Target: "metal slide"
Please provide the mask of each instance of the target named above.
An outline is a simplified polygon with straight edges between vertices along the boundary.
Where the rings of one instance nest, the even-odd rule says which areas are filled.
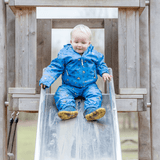
[[[118,122],[116,105],[115,100],[115,94],[114,90],[113,79],[111,82],[107,82],[108,94],[103,94],[103,98],[102,107],[106,108],[106,113],[104,117],[96,121],[88,121],[84,118],[83,114],[84,110],[83,106],[85,101],[80,99],[76,100],[76,106],[79,113],[77,117],[73,119],[67,120],[62,120],[58,117],[53,94],[47,94],[45,89],[41,89],[39,109],[39,113],[37,130],[36,145],[35,152],[35,156],[34,160],[122,160],[121,151]],[[112,74],[112,70],[109,68],[110,74]]]

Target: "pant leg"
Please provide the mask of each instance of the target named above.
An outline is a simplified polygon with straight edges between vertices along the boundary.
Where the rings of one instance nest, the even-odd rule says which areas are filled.
[[[64,84],[60,86],[59,87],[56,92],[54,96],[55,101],[57,109],[60,110],[65,108],[69,106],[71,106],[76,107],[75,100],[75,98],[74,100],[76,94],[73,92],[71,87],[67,85],[64,85]]]
[[[85,99],[84,106],[84,110],[85,110],[91,107],[91,108],[95,108],[97,109],[101,107],[102,99],[102,94],[100,90],[99,89],[96,84],[92,84],[88,86],[83,92],[83,96]]]

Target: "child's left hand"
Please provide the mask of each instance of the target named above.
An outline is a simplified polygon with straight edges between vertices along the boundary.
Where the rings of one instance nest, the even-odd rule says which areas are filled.
[[[111,81],[111,78],[114,76],[107,74],[109,73],[103,73],[102,78],[103,76],[104,83],[106,80]]]

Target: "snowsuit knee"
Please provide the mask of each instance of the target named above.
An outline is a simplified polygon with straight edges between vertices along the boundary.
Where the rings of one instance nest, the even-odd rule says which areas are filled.
[[[87,86],[83,88],[80,88],[74,87],[67,85],[64,84],[59,87],[56,92],[54,96],[55,102],[57,107],[59,111],[65,109],[67,107],[71,106],[75,108],[75,98],[81,96],[85,98],[84,106],[84,110],[88,109],[89,107],[97,109],[101,107],[102,99],[102,94],[101,92],[95,83],[92,84]]]

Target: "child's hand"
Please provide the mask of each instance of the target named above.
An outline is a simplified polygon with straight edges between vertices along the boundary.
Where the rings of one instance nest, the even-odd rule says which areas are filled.
[[[41,83],[41,88],[45,89],[46,87],[47,86]]]
[[[103,73],[102,78],[103,76],[104,83],[106,80],[111,81],[111,78],[114,76],[107,74],[109,73]]]

